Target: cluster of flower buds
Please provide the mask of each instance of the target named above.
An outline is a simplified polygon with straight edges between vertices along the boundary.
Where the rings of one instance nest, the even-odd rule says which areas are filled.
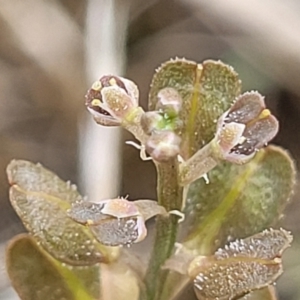
[[[131,81],[121,77],[109,75],[102,77],[92,85],[91,89],[89,89],[86,95],[86,106],[98,124],[106,126],[118,126],[122,125],[133,133],[144,145],[145,149],[153,159],[160,162],[166,161],[179,155],[181,139],[175,132],[180,126],[179,115],[182,103],[181,97],[175,89],[171,88],[165,88],[160,91],[157,96],[157,101],[156,110],[144,113],[138,103],[139,92],[135,84]],[[136,122],[139,128],[127,126],[129,122],[133,123]],[[141,135],[140,131],[144,132]]]
[[[147,230],[145,224],[146,220],[158,214],[165,215],[167,214],[166,210],[156,202],[151,200],[145,200],[129,201],[123,198],[117,198],[115,199],[101,200],[96,202],[82,201],[75,203],[68,212],[69,217],[78,223],[88,226],[96,239],[101,243],[108,246],[130,245],[141,241],[147,236]]]
[[[181,139],[176,132],[180,127],[180,122],[179,115],[182,104],[182,99],[179,93],[174,88],[165,88],[160,90],[157,96],[157,101],[155,111],[151,111],[144,113],[141,119],[141,125],[145,133],[149,136],[145,143],[145,149],[154,160],[159,162],[163,162],[175,157],[180,153],[180,149]]]

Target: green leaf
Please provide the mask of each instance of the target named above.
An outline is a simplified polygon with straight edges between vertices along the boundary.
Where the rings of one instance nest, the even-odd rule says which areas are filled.
[[[7,250],[7,270],[13,286],[22,300],[55,300],[59,299],[70,300],[88,300],[99,299],[100,292],[99,289],[100,284],[99,277],[99,265],[84,267],[74,267],[63,264],[52,257],[38,245],[33,238],[26,234],[21,234],[14,238],[9,244]]]
[[[258,290],[256,290],[248,294],[241,298],[238,299],[242,300],[275,300],[277,299],[275,290],[274,286],[270,286],[272,285],[269,286]]]
[[[289,155],[279,147],[270,146],[260,151],[248,164],[240,166],[228,163],[223,163],[208,173],[209,181],[208,185],[201,179],[192,184],[189,193],[187,203],[186,213],[188,221],[189,233],[186,239],[185,246],[191,249],[195,249],[201,254],[207,255],[212,253],[219,247],[221,247],[228,241],[249,236],[268,228],[277,222],[289,200],[295,180],[295,167]]]
[[[74,185],[69,182],[65,182],[52,172],[43,167],[40,163],[36,164],[23,160],[12,160],[7,168],[7,172],[9,183],[12,185],[16,184],[23,189],[27,190],[29,192],[39,192],[50,195],[54,197],[59,199],[63,199],[67,204],[71,204],[76,202],[82,199],[82,196],[78,193],[76,185]]]
[[[230,243],[223,248],[218,249],[214,256],[197,256],[191,263],[189,267],[189,274],[194,280],[194,286],[198,299],[217,299],[224,300],[236,298],[238,296],[244,295],[250,291],[266,287],[274,283],[283,272],[282,262],[281,257],[284,251],[289,247],[293,238],[290,233],[282,229],[279,230],[269,229],[245,239],[240,239]]]
[[[7,172],[9,181],[12,186],[10,190],[10,199],[12,205],[27,229],[48,252],[56,258],[64,262],[74,265],[88,265],[100,262],[108,262],[114,259],[118,252],[118,249],[104,246],[97,242],[87,228],[75,222],[67,216],[67,209],[71,207],[71,204],[82,198],[73,186],[64,182],[55,175],[38,164],[36,165],[30,162],[19,160],[14,160],[8,165]]]
[[[221,114],[228,110],[233,103],[235,99],[240,93],[241,87],[241,83],[233,68],[218,61],[207,60],[200,64],[187,60],[178,58],[164,63],[157,71],[153,78],[149,95],[149,110],[156,110],[157,96],[160,90],[167,87],[171,87],[177,90],[181,96],[183,101],[182,109],[179,116],[182,122],[182,127],[178,133],[183,137],[182,147],[183,151],[182,156],[186,159],[210,141],[214,136],[216,129],[216,123]]]

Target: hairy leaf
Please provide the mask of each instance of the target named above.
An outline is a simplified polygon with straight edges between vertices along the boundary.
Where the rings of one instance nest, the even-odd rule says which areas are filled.
[[[116,255],[118,250],[113,248],[108,248],[98,243],[91,234],[88,229],[75,222],[67,216],[67,210],[71,204],[81,198],[77,191],[68,184],[59,179],[56,175],[40,166],[26,161],[19,161],[15,160],[10,163],[7,170],[9,181],[12,186],[10,190],[10,198],[12,205],[27,229],[37,240],[44,248],[56,258],[64,262],[75,265],[87,265],[99,262],[107,262],[113,259]]]
[[[216,263],[205,269],[197,275],[194,281],[195,292],[199,300],[213,300],[217,299],[222,300],[234,299],[235,297],[243,295],[254,289],[264,287],[274,282],[282,272],[282,268],[281,264],[274,261],[244,258],[230,258]]]
[[[257,290],[253,291],[239,299],[242,300],[275,300],[277,299],[275,290],[274,286],[270,285],[270,286]]]
[[[189,274],[194,280],[195,291],[199,299],[215,299],[226,300],[236,298],[254,290],[262,288],[274,283],[282,272],[282,264],[281,257],[284,250],[289,247],[292,241],[292,237],[290,233],[282,229],[278,230],[270,229],[245,239],[235,241],[224,247],[224,249],[220,249],[212,256],[197,256],[191,263],[189,269]]]
[[[90,300],[99,299],[100,292],[99,269],[98,265],[86,267],[74,267],[63,264],[52,257],[38,245],[30,235],[22,234],[13,239],[8,246],[7,251],[7,270],[13,286],[22,300],[55,300],[59,299],[70,300]]]
[[[192,249],[196,249],[201,254],[211,254],[219,247],[224,245],[228,241],[249,236],[269,227],[277,221],[286,205],[291,194],[295,179],[295,168],[293,163],[288,154],[278,147],[270,146],[257,153],[256,157],[247,164],[239,166],[228,163],[224,163],[218,166],[208,174],[210,184],[206,184],[202,178],[192,185],[188,196],[186,213],[189,226],[189,234],[184,245]]]
[[[237,75],[231,67],[218,61],[207,60],[200,64],[184,59],[175,59],[164,63],[157,71],[152,80],[149,98],[149,109],[153,110],[157,109],[158,95],[161,90],[165,88],[173,88],[178,91],[183,101],[182,108],[179,116],[182,122],[182,127],[179,132],[183,139],[183,151],[182,155],[185,159],[189,157],[211,140],[214,136],[217,119],[233,104],[236,97],[240,94],[241,84]]]

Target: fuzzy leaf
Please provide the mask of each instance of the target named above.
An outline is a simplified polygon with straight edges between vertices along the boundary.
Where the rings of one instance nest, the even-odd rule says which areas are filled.
[[[58,259],[64,262],[75,265],[87,265],[99,262],[107,262],[113,260],[116,255],[118,250],[113,248],[108,248],[98,243],[93,237],[89,230],[74,221],[67,216],[67,211],[75,201],[82,198],[74,188],[69,184],[64,182],[51,172],[38,165],[25,161],[19,161],[15,160],[10,163],[7,170],[9,181],[12,186],[10,190],[10,198],[12,205],[27,229],[48,252]]]
[[[182,122],[182,127],[179,131],[183,139],[183,151],[182,156],[186,159],[211,140],[214,136],[217,120],[233,103],[236,97],[240,94],[241,84],[237,75],[231,67],[222,63],[223,62],[209,60],[205,61],[201,64],[196,64],[195,62],[183,59],[176,59],[164,63],[157,71],[153,78],[149,95],[149,109],[153,110],[157,109],[158,95],[163,88],[173,88],[178,91],[183,101],[182,109],[179,115]]]
[[[281,257],[285,249],[289,247],[293,239],[290,233],[282,229],[278,230],[270,229],[248,238],[232,242],[223,249],[219,249],[214,256],[200,256],[195,258],[191,263],[189,267],[189,274],[194,280],[194,286],[198,299],[218,299],[223,300],[234,299],[238,296],[245,295],[251,291],[265,287],[275,282],[282,272],[282,262]]]
[[[228,163],[224,163],[218,166],[208,174],[210,184],[206,184],[203,179],[198,180],[192,185],[188,196],[186,213],[189,227],[189,234],[186,239],[185,246],[192,249],[197,249],[200,254],[207,255],[213,253],[217,248],[222,246],[228,241],[249,236],[271,226],[277,221],[286,205],[291,194],[295,179],[295,167],[289,155],[279,147],[269,146],[256,154],[255,158],[245,165],[240,166]]]
[[[7,270],[13,286],[22,300],[55,300],[59,299],[72,300],[90,300],[99,299],[100,291],[99,269],[98,265],[86,267],[77,267],[67,266],[61,263],[52,257],[38,245],[33,238],[25,234],[21,234],[13,239],[8,246],[7,251]]]
[[[275,290],[274,286],[270,286],[272,285],[269,286],[258,290],[256,290],[246,295],[241,298],[238,299],[242,300],[275,300],[277,299]]]
[[[197,297],[200,300],[212,300],[216,299],[223,300],[233,299],[255,289],[261,288],[273,283],[282,272],[282,268],[281,264],[274,261],[249,259],[250,258],[231,258],[211,265],[198,274],[194,281],[194,286]]]
[[[36,164],[23,160],[12,160],[7,168],[8,181],[12,185],[16,184],[23,189],[29,192],[39,192],[44,193],[63,200],[71,204],[82,199],[82,196],[78,193],[76,185],[74,185],[69,182],[65,182],[52,172],[48,170],[38,163]]]

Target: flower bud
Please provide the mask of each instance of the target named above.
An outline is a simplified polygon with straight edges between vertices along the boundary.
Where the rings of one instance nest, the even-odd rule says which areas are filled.
[[[129,115],[132,110],[138,106],[138,90],[135,84],[131,81],[124,78],[110,75],[102,77],[92,85],[91,89],[89,89],[85,97],[85,103],[88,109],[92,114],[96,122],[101,125],[108,126],[117,126],[121,124],[124,118]]]
[[[179,113],[182,106],[182,99],[178,91],[173,88],[169,87],[166,87],[158,92],[157,98],[156,109],[168,115],[168,117],[176,117]]]
[[[151,135],[152,132],[161,128],[163,123],[164,123],[164,118],[159,112],[155,111],[151,111],[144,113],[141,118],[141,124],[142,128],[146,134]]]
[[[146,150],[151,157],[155,160],[159,162],[165,162],[177,156],[180,152],[180,148],[181,138],[176,134],[172,131],[166,130],[162,131],[153,132],[153,133],[146,142],[145,147]]]

